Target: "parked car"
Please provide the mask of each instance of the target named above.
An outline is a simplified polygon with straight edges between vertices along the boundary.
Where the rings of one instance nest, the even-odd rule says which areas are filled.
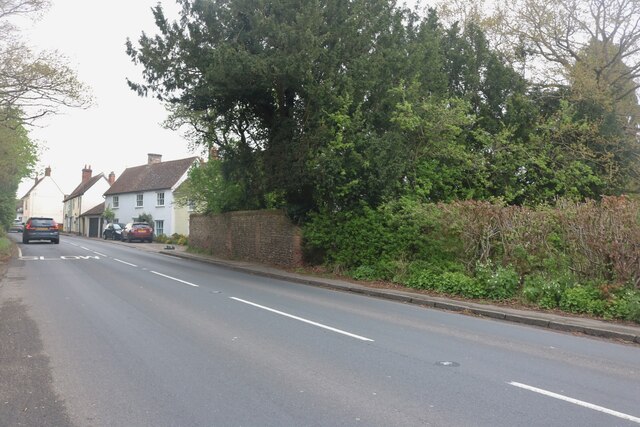
[[[14,221],[10,227],[9,230],[9,232],[23,232],[24,228],[24,227],[23,223],[19,220],[14,220]]]
[[[106,241],[108,239],[115,240],[122,240],[122,232],[123,230],[121,226],[117,223],[109,223],[105,228],[103,232],[103,237]]]
[[[147,223],[143,222],[135,222],[131,223],[128,223],[123,230],[122,235],[122,240],[129,242],[131,242],[134,240],[138,240],[142,242],[147,241],[151,243],[153,239],[153,229]]]
[[[51,218],[37,217],[33,217],[28,219],[24,227],[22,238],[22,243],[27,244],[33,240],[48,240],[55,244],[59,244],[59,228],[57,223]]]

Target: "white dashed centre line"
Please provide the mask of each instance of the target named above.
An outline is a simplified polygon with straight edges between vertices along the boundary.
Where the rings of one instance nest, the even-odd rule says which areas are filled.
[[[137,267],[137,265],[130,263],[114,258],[114,260],[120,263],[134,267]]]
[[[107,255],[94,251],[92,251],[93,253],[100,256],[107,257]]]
[[[199,285],[195,284],[176,278],[170,276],[154,271],[149,271],[152,273],[166,278],[172,280],[194,287],[199,287]]]
[[[262,309],[277,314],[296,320],[334,332],[354,338],[359,340],[373,342],[374,340],[348,332],[306,319],[293,315],[286,313],[267,307],[248,301],[233,297],[230,297],[230,299]]]
[[[550,397],[568,402],[610,415],[630,421],[640,424],[640,418],[603,407],[586,402],[566,396],[520,383],[516,382],[509,382],[509,384],[514,386]]]

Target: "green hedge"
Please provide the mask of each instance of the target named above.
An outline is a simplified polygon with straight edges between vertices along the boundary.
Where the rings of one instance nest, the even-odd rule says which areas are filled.
[[[365,206],[354,212],[325,212],[314,215],[304,228],[305,251],[310,261],[321,263],[358,280],[387,280],[410,287],[470,298],[501,301],[512,300],[542,308],[640,322],[640,209],[637,203],[624,197],[608,197],[599,202],[572,203],[561,201],[554,207],[543,206],[535,209],[484,202],[469,201],[446,204],[423,204],[410,200],[395,201],[375,209]]]

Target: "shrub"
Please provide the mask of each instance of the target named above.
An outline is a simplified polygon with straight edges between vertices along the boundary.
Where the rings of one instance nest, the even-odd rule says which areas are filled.
[[[532,303],[542,308],[550,309],[558,307],[564,291],[567,286],[567,278],[560,280],[556,278],[551,279],[542,274],[535,274],[525,278],[524,284],[522,292],[522,296],[525,302]]]
[[[506,268],[501,266],[495,267],[490,263],[488,264],[479,264],[476,268],[476,280],[483,289],[483,297],[496,300],[502,300],[511,298],[515,296],[519,288],[520,278],[517,272],[511,267]]]
[[[558,305],[560,309],[568,312],[590,314],[601,316],[605,314],[606,303],[602,298],[598,289],[589,285],[583,286],[579,285],[574,287],[566,288],[563,292]]]

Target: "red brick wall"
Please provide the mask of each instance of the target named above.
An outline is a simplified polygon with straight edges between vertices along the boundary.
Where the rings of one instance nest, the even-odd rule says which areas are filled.
[[[302,264],[301,229],[293,224],[282,211],[270,210],[268,211],[240,211],[208,216],[195,214],[190,216],[190,226],[189,245],[194,248],[202,250],[217,257],[228,259],[252,261],[264,264],[287,266],[298,266]]]

